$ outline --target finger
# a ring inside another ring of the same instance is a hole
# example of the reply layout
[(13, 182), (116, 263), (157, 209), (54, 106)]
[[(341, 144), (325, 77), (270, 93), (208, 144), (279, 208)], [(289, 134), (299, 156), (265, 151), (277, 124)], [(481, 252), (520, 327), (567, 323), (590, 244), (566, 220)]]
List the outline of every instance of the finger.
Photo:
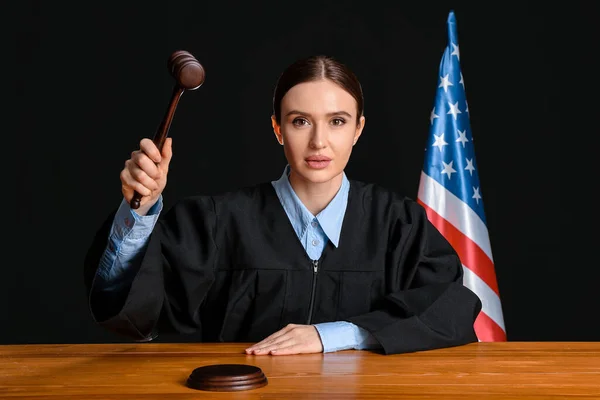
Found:
[(247, 350), (254, 350), (254, 349), (262, 347), (270, 343), (274, 340), (281, 336), (286, 334), (286, 333), (290, 330), (286, 327), (282, 329), (269, 336), (261, 341), (248, 348)]
[[(136, 191), (143, 196), (149, 196), (152, 194), (152, 190), (141, 182), (132, 176), (130, 169), (126, 169), (122, 170), (120, 176), (124, 195), (130, 200), (130, 196), (133, 196), (133, 191)], [(154, 181), (148, 177), (153, 183)]]
[(148, 139), (149, 138), (145, 138), (140, 141), (140, 150), (144, 152), (153, 162), (157, 163), (161, 162), (162, 157), (160, 152), (157, 147), (152, 140)]
[(255, 352), (264, 352), (266, 348), (271, 348), (282, 341), (288, 340), (289, 338), (287, 336), (283, 336), (276, 339), (272, 339), (268, 341), (263, 341), (256, 344), (245, 350), (249, 354)]
[(296, 326), (292, 324), (290, 324), (285, 327), (269, 336), (261, 341), (255, 344), (247, 349), (245, 350), (249, 351), (253, 350), (257, 348), (262, 347), (267, 344), (271, 343), (276, 339), (284, 335), (294, 328)]
[(160, 166), (164, 171), (168, 171), (168, 166), (171, 160), (172, 156), (172, 138), (168, 138), (165, 141), (164, 145), (163, 143), (162, 155), (162, 159), (160, 162)]
[(137, 167), (144, 171), (149, 176), (156, 180), (160, 178), (161, 174), (159, 168), (155, 162), (149, 157), (144, 153), (140, 151), (134, 151), (131, 155), (131, 160), (135, 165), (130, 166), (133, 168)]
[(303, 354), (308, 352), (308, 349), (301, 344), (297, 343), (295, 343), (288, 346), (275, 349), (271, 351), (270, 352), (271, 355), (286, 355)]
[(156, 180), (151, 177), (144, 171), (136, 168), (130, 171), (132, 177), (136, 182), (140, 183), (145, 187), (151, 190), (158, 190), (159, 186)]
[(285, 343), (289, 344), (290, 341), (297, 341), (296, 335), (293, 334), (293, 332), (288, 332), (288, 333), (271, 340), (260, 345), (255, 345), (255, 350), (258, 350), (262, 352), (269, 351), (276, 348), (281, 347)]
[(266, 345), (263, 347), (258, 348), (254, 350), (254, 354), (268, 354), (279, 349), (291, 346), (297, 343), (295, 338), (290, 336), (291, 337), (286, 337), (282, 338), (276, 342)]
[[(160, 177), (160, 172), (158, 173), (159, 177), (158, 178), (151, 175), (145, 170), (141, 168), (132, 161), (128, 161), (126, 164), (126, 169), (133, 180), (140, 183), (146, 187), (151, 190), (155, 190), (159, 188), (159, 183), (155, 180)], [(149, 160), (146, 156), (146, 160)]]

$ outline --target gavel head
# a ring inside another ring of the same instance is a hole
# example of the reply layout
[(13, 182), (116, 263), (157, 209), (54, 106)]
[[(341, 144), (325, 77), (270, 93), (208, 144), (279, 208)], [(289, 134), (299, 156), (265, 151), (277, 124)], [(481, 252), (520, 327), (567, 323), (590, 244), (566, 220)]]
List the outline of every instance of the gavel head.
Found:
[(167, 66), (169, 71), (181, 88), (188, 90), (192, 90), (196, 89), (202, 85), (205, 79), (205, 70), (195, 57), (193, 57), (188, 51), (179, 50), (172, 53), (168, 60)]

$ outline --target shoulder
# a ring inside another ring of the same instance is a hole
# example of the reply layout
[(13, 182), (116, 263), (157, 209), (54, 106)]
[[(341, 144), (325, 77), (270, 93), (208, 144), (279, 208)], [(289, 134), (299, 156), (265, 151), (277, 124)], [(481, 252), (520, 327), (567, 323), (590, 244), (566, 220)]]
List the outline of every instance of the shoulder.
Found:
[(406, 223), (412, 223), (426, 217), (425, 211), (422, 205), (417, 202), (414, 198), (410, 197), (405, 194), (393, 189), (374, 183), (365, 182), (354, 180), (350, 180), (350, 196), (352, 196), (355, 204), (354, 208), (359, 207), (367, 215), (381, 218), (387, 220), (400, 220)]
[(246, 210), (251, 207), (261, 203), (267, 196), (271, 185), (270, 181), (252, 185), (214, 194), (198, 195), (185, 197), (177, 201), (169, 211), (169, 213), (180, 214), (182, 213), (187, 214), (205, 213), (219, 214), (227, 212), (235, 212), (235, 210)]

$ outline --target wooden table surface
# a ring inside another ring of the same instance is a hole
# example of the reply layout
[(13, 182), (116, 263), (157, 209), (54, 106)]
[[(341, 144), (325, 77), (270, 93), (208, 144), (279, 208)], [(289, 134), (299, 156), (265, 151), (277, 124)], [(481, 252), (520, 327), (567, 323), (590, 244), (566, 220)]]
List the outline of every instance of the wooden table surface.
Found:
[[(0, 345), (0, 398), (71, 399), (283, 399), (432, 399), (542, 399), (571, 397), (600, 398), (600, 342), (504, 342), (500, 343), (475, 343), (459, 347), (396, 355), (385, 355), (364, 351), (343, 351), (335, 353), (286, 356), (248, 356), (243, 353), (246, 344), (200, 344), (176, 343)], [(184, 381), (195, 368), (206, 364), (252, 364), (260, 367), (268, 378), (268, 385), (262, 388), (235, 392), (211, 392), (187, 388)]]

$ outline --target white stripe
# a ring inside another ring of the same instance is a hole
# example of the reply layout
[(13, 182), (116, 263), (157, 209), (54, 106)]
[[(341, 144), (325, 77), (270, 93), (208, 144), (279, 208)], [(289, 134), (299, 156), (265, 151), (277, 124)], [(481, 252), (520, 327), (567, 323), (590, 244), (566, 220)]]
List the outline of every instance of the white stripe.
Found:
[(418, 198), (425, 204), (432, 209), (479, 246), (486, 255), (493, 261), (490, 242), (489, 243), (488, 229), (479, 216), (465, 203), (439, 183), (427, 175), (422, 170), (418, 193)]
[(475, 293), (481, 299), (482, 305), (482, 311), (487, 315), (506, 332), (503, 319), (503, 315), (500, 298), (498, 296), (489, 286), (472, 271), (467, 266), (463, 265), (464, 274), (463, 279), (463, 284)]

